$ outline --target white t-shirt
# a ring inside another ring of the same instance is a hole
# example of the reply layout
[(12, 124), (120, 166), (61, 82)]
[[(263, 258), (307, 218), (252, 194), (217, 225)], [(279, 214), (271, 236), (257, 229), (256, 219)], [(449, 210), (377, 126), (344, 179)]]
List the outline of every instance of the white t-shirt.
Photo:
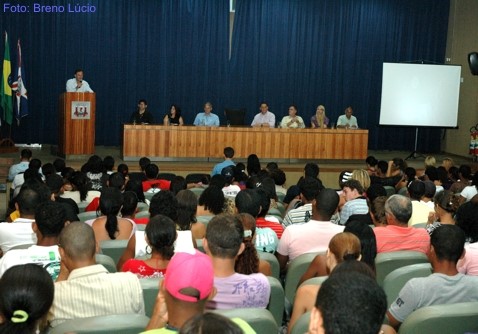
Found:
[(222, 188), (224, 195), (224, 196), (229, 197), (235, 198), (237, 194), (241, 191), (240, 187), (237, 185), (232, 184), (230, 185)]
[(4, 254), (12, 248), (16, 246), (29, 244), (33, 245), (37, 243), (37, 238), (35, 234), (32, 229), (32, 224), (33, 220), (29, 219), (22, 218), (18, 218), (12, 223), (0, 223), (0, 247)]
[(15, 265), (30, 264), (36, 264), (41, 266), (46, 269), (54, 281), (57, 279), (60, 269), (60, 257), (57, 245), (51, 246), (40, 246), (34, 245), (26, 249), (14, 249), (7, 252), (0, 260), (0, 278), (4, 274), (6, 270)]
[(473, 197), (478, 193), (477, 188), (475, 185), (470, 185), (472, 186), (468, 186), (463, 189), (460, 195), (466, 199), (466, 202), (470, 201), (472, 198)]

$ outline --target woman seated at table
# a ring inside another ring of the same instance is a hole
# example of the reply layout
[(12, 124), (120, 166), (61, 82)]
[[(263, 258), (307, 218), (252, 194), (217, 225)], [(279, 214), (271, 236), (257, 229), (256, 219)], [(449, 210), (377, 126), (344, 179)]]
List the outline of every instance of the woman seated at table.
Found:
[(170, 108), (170, 112), (164, 117), (163, 122), (164, 125), (182, 126), (184, 123), (183, 119), (181, 115), (181, 111), (179, 107), (178, 106), (173, 104)]
[(325, 112), (325, 108), (323, 105), (319, 105), (316, 110), (316, 114), (315, 115), (311, 117), (311, 128), (327, 128), (329, 124), (329, 120), (326, 116)]
[(291, 105), (288, 110), (289, 115), (288, 116), (284, 116), (281, 122), (281, 127), (284, 128), (305, 128), (305, 124), (303, 120), (300, 116), (297, 115), (297, 108), (295, 105)]
[(92, 227), (94, 231), (96, 240), (99, 243), (104, 240), (127, 240), (135, 233), (136, 225), (131, 219), (117, 217), (123, 204), (123, 194), (116, 188), (107, 187), (102, 190), (99, 202), (99, 207), (102, 215), (91, 222), (87, 221)]

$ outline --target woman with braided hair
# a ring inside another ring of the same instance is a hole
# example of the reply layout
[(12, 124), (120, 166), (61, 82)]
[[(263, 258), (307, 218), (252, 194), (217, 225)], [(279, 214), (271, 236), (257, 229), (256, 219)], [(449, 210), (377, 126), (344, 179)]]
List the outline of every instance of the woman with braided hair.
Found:
[(242, 223), (244, 228), (244, 236), (243, 241), (245, 248), (243, 252), (236, 258), (235, 267), (235, 272), (247, 275), (254, 273), (261, 273), (267, 276), (272, 276), (271, 266), (268, 262), (259, 258), (258, 253), (255, 247), (256, 223), (254, 217), (247, 213), (243, 213), (236, 215)]

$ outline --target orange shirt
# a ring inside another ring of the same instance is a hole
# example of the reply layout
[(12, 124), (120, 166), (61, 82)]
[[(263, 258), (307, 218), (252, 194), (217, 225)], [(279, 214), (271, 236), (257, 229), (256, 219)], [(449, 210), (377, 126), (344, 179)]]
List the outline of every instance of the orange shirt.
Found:
[(405, 250), (418, 251), (427, 254), (430, 248), (430, 237), (425, 228), (404, 227), (393, 225), (388, 225), (384, 227), (375, 227), (373, 230), (375, 234), (377, 243), (377, 253), (398, 251)]

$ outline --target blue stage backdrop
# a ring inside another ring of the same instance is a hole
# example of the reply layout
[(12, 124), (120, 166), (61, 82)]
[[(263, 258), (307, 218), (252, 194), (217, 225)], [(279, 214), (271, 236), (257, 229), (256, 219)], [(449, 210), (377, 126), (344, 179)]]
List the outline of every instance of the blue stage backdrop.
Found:
[[(333, 123), (348, 105), (352, 106), (362, 128), (370, 129), (369, 148), (376, 149), (413, 150), (416, 128), (394, 127), (378, 127), (381, 90), (382, 63), (420, 60), (444, 63), (449, 10), (449, 0), (347, 0), (341, 1), (319, 0), (237, 0), (232, 40), (229, 41), (230, 17), (228, 0), (144, 0), (36, 1), (24, 0), (20, 4), (2, 2), (0, 28), (9, 34), (12, 68), (16, 66), (16, 41), (20, 37), (29, 101), (29, 115), (11, 129), (15, 142), (58, 143), (58, 97), (65, 89), (66, 80), (73, 77), (75, 68), (84, 68), (85, 78), (97, 95), (96, 145), (120, 145), (121, 126), (135, 109), (138, 99), (145, 98), (157, 122), (161, 121), (172, 103), (180, 105), (186, 123), (191, 124), (205, 101), (211, 101), (223, 124), (225, 120), (223, 109), (227, 107), (247, 107), (246, 121), (250, 123), (261, 101), (267, 101), (279, 122), (290, 104), (296, 104), (307, 125), (318, 104), (324, 104), (329, 118)], [(420, 129), (418, 150), (426, 152), (439, 151), (440, 129)], [(2, 136), (8, 133), (4, 126)], [(3, 57), (3, 40), (0, 51)]]

